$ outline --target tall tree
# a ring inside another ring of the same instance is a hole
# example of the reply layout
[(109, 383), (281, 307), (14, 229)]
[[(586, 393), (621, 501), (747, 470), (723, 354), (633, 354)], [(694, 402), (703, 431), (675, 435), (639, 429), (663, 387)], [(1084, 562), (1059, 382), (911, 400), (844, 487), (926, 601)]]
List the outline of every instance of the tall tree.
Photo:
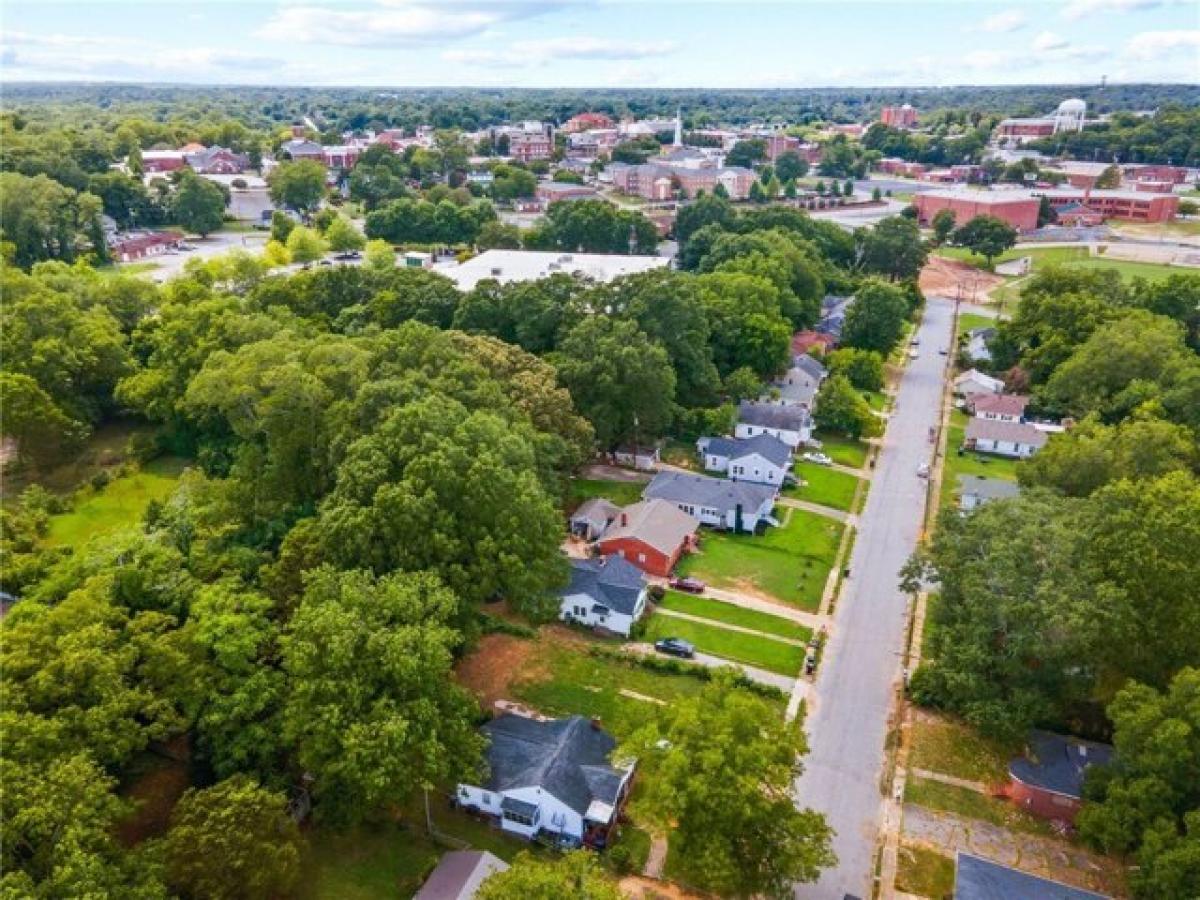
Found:
[(271, 198), (276, 204), (307, 214), (315, 210), (325, 195), (326, 173), (324, 166), (313, 160), (283, 161), (271, 172), (267, 179)]
[(584, 900), (620, 900), (623, 895), (615, 881), (606, 875), (591, 853), (585, 850), (579, 850), (548, 861), (525, 853), (520, 854), (507, 871), (492, 875), (481, 884), (475, 895), (478, 900), (557, 900), (568, 897)]
[(842, 345), (878, 352), (886, 356), (896, 346), (904, 332), (904, 324), (908, 311), (908, 302), (903, 291), (898, 287), (875, 280), (869, 280), (860, 287), (846, 313), (842, 334)]
[(209, 180), (188, 171), (180, 180), (172, 199), (172, 211), (175, 221), (186, 230), (198, 234), (203, 237), (221, 227), (226, 206), (226, 198), (220, 187)]
[(992, 267), (992, 260), (1015, 245), (1019, 233), (1013, 227), (1003, 220), (991, 216), (981, 215), (973, 218), (955, 230), (952, 237), (954, 243), (984, 257), (988, 268)]
[(871, 410), (869, 405), (844, 374), (834, 372), (823, 382), (818, 393), (814, 420), (820, 428), (847, 435), (852, 438), (875, 436), (883, 431), (880, 422)]
[(862, 243), (862, 267), (866, 272), (888, 276), (888, 281), (905, 280), (915, 278), (925, 264), (927, 253), (916, 223), (902, 216), (893, 216), (884, 219), (865, 233)]
[(366, 245), (366, 238), (345, 216), (337, 215), (326, 229), (324, 237), (331, 251), (338, 252), (353, 250), (360, 250)]

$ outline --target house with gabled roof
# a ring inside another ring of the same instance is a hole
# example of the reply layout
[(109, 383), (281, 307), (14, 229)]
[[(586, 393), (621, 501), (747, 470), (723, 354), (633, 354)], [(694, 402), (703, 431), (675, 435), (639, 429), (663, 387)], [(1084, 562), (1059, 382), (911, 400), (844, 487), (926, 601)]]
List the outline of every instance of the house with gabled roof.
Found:
[(970, 369), (954, 378), (954, 393), (963, 396), (979, 393), (1001, 393), (1004, 389), (1004, 381), (989, 376), (975, 369)]
[(702, 437), (696, 442), (705, 470), (728, 474), (729, 479), (772, 485), (779, 487), (783, 485), (791, 466), (792, 448), (774, 436), (767, 434), (763, 434), (750, 438)]
[(1012, 458), (1022, 459), (1031, 456), (1048, 442), (1048, 434), (1044, 431), (1025, 423), (973, 417), (968, 422), (965, 432), (964, 447), (970, 450)]
[(586, 541), (591, 541), (600, 537), (621, 512), (621, 507), (605, 498), (592, 498), (583, 502), (570, 517), (569, 524), (571, 535)]
[(1109, 900), (1105, 896), (1025, 872), (1012, 867), (964, 852), (958, 851), (953, 900), (1037, 900)]
[(648, 596), (648, 585), (642, 571), (618, 554), (604, 558), (572, 560), (570, 582), (560, 593), (560, 619), (628, 637), (634, 624), (646, 612)]
[(760, 524), (778, 525), (771, 515), (777, 495), (777, 488), (770, 486), (669, 470), (658, 473), (644, 491), (643, 498), (667, 500), (689, 515), (708, 525), (722, 529), (754, 533)]
[(507, 870), (509, 865), (488, 851), (474, 850), (462, 850), (446, 852), (412, 900), (472, 900), (483, 882), (493, 875)]
[(811, 416), (805, 406), (757, 401), (742, 401), (738, 408), (738, 419), (735, 429), (735, 437), (745, 439), (766, 433), (773, 436), (794, 448), (810, 440), (813, 426)]
[(1102, 766), (1111, 763), (1114, 753), (1113, 746), (1049, 732), (1034, 730), (1028, 736), (1026, 752), (1009, 763), (1010, 782), (1007, 791), (1008, 797), (1029, 811), (1043, 818), (1072, 823), (1082, 804), (1083, 786), (1087, 769), (1095, 765)]
[(597, 549), (605, 556), (621, 556), (646, 573), (663, 577), (668, 576), (682, 555), (695, 545), (695, 536), (700, 526), (699, 520), (665, 499), (646, 499), (619, 510), (597, 542)]
[(503, 831), (528, 839), (547, 839), (562, 847), (590, 846), (600, 849), (607, 845), (610, 828), (615, 824), (629, 792), (635, 766), (633, 762), (617, 763), (611, 760), (617, 742), (595, 722), (579, 716), (542, 720), (506, 713), (481, 727), (481, 732), (490, 741), (485, 755), (489, 776), (481, 786), (459, 784), (456, 792), (459, 804), (494, 818)]

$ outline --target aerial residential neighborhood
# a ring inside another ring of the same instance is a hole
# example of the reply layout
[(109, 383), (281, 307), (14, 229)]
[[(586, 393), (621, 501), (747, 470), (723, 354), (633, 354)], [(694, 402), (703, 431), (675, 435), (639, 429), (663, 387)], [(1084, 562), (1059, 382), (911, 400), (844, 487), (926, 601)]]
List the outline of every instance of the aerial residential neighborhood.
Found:
[(1200, 45), (1190, 4), (1075, 0), (1059, 4), (533, 3), (397, 0), (222, 5), (10, 0), (0, 45), (0, 627), (0, 881), (5, 897), (255, 900), (706, 900), (1198, 900), (1200, 894)]

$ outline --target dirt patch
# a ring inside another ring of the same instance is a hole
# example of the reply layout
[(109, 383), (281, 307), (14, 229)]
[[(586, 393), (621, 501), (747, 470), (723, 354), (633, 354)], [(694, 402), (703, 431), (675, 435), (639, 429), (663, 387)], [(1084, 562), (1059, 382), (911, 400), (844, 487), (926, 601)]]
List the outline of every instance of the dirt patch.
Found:
[(986, 272), (961, 261), (931, 255), (919, 276), (919, 285), (923, 293), (954, 297), (960, 296), (967, 302), (988, 302), (991, 291), (1005, 283), (1005, 279), (1001, 276)]
[(647, 483), (652, 479), (653, 473), (634, 470), (607, 464), (591, 464), (584, 467), (583, 472), (584, 477), (590, 479), (632, 483)]
[(687, 892), (673, 883), (648, 879), (640, 876), (626, 876), (620, 880), (619, 886), (624, 897), (636, 900), (691, 900), (699, 900), (703, 895), (695, 894)]
[(123, 846), (132, 847), (150, 838), (160, 836), (166, 832), (174, 808), (180, 797), (192, 785), (187, 761), (158, 757), (147, 759), (145, 771), (135, 777), (120, 793), (123, 799), (135, 801), (136, 810), (117, 827), (117, 838)]
[(459, 682), (477, 696), (484, 707), (489, 708), (498, 699), (509, 698), (509, 687), (518, 676), (528, 677), (537, 664), (534, 660), (538, 642), (503, 634), (491, 634), (483, 636), (473, 652), (456, 665), (456, 675)]

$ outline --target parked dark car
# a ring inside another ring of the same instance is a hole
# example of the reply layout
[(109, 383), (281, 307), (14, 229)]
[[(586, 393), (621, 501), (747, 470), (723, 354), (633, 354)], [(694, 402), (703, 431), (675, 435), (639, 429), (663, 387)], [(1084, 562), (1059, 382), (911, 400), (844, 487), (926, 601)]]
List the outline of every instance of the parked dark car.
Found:
[(706, 583), (698, 579), (690, 577), (672, 577), (669, 582), (669, 586), (673, 589), (685, 592), (698, 594), (702, 593), (706, 588)]
[(695, 651), (695, 647), (690, 642), (676, 638), (665, 638), (656, 642), (654, 646), (657, 651), (665, 654), (688, 659), (694, 657)]

